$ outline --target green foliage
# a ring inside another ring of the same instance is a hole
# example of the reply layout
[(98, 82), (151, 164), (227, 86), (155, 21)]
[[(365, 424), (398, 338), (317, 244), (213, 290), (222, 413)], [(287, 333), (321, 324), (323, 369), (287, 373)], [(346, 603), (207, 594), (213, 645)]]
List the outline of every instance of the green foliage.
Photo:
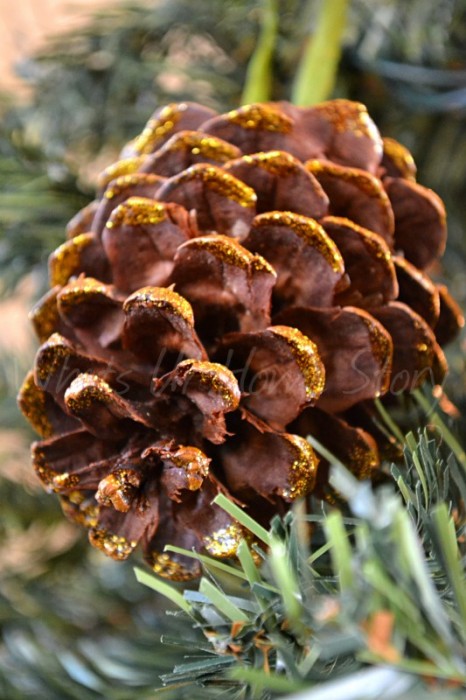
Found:
[[(466, 472), (460, 456), (447, 452), (430, 430), (406, 437), (404, 466), (392, 466), (393, 482), (373, 490), (368, 483), (360, 483), (339, 464), (333, 466), (332, 485), (347, 502), (343, 511), (316, 505), (315, 515), (305, 516), (299, 505), (282, 520), (276, 517), (269, 532), (253, 545), (242, 543), (238, 562), (220, 570), (216, 561), (202, 556), (204, 574), (197, 591), (176, 592), (177, 600), (198, 633), (190, 653), (168, 674), (161, 676), (165, 686), (176, 688), (180, 697), (197, 697), (199, 687), (219, 693), (219, 697), (274, 698), (306, 689), (305, 699), (342, 697), (349, 698), (404, 697), (409, 690), (410, 696), (463, 698), (466, 687), (466, 620), (464, 528), (466, 524), (462, 497), (466, 487)], [(138, 579), (167, 596), (166, 584), (146, 573)], [(250, 528), (250, 520), (235, 510), (239, 522)], [(231, 513), (231, 503), (219, 501)], [(389, 694), (398, 683), (398, 691)]]
[(0, 193), (0, 268), (1, 274), (0, 295), (11, 292), (17, 283), (27, 274), (38, 270), (43, 272), (48, 255), (64, 239), (64, 224), (76, 211), (89, 201), (90, 196), (77, 187), (77, 179), (64, 163), (48, 160), (43, 150), (28, 143), (26, 135), (26, 125), (21, 123), (18, 115), (10, 114), (0, 128), (0, 181), (2, 185)]

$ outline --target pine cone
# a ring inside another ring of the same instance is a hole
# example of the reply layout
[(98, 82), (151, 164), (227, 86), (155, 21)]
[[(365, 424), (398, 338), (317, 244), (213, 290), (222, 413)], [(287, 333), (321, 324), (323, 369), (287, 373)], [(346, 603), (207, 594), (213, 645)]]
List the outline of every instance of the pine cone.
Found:
[(26, 379), (19, 400), (22, 410), (44, 439), (33, 446), (33, 465), (46, 488), (58, 494), (66, 515), (87, 527), (91, 543), (116, 559), (125, 559), (140, 542), (147, 560), (160, 575), (180, 580), (200, 573), (196, 560), (163, 552), (166, 543), (209, 553), (217, 557), (233, 557), (244, 534), (236, 521), (211, 502), (222, 491), (263, 521), (324, 484), (326, 475), (305, 436), (313, 434), (361, 478), (370, 477), (379, 466), (378, 434), (370, 432), (364, 418), (373, 398), (411, 390), (428, 378), (441, 383), (447, 365), (439, 344), (453, 338), (463, 318), (445, 288), (436, 286), (424, 272), (443, 252), (446, 237), (445, 210), (438, 196), (415, 182), (415, 167), (409, 152), (395, 141), (381, 138), (363, 105), (337, 99), (305, 110), (286, 103), (250, 105), (220, 116), (196, 104), (174, 104), (157, 111), (118, 161), (101, 175), (99, 197), (69, 222), (67, 240), (50, 257), (51, 290), (32, 311), (32, 320), (41, 342), (33, 372)]

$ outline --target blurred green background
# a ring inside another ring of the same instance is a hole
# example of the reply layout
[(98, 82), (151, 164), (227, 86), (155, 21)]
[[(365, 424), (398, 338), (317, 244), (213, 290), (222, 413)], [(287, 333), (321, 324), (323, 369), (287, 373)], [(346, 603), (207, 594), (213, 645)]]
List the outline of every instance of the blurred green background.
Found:
[[(180, 651), (158, 645), (161, 632), (175, 623), (157, 608), (157, 599), (134, 580), (133, 563), (115, 564), (89, 548), (83, 536), (63, 519), (54, 499), (43, 494), (29, 468), (28, 443), (34, 438), (15, 408), (16, 390), (34, 354), (34, 340), (26, 328), (26, 310), (45, 289), (47, 255), (63, 240), (65, 223), (91, 198), (95, 175), (115, 158), (123, 143), (139, 131), (155, 107), (169, 101), (194, 100), (222, 111), (239, 105), (249, 59), (254, 51), (265, 3), (247, 0), (155, 0), (151, 2), (110, 4), (69, 32), (53, 36), (38, 53), (23, 56), (16, 69), (24, 90), (0, 92), (0, 282), (2, 322), (0, 393), (0, 499), (1, 503), (0, 618), (3, 634), (0, 646), (0, 698), (108, 698), (153, 697), (153, 687), (160, 687), (159, 674), (170, 669)], [(436, 190), (445, 201), (449, 215), (449, 248), (433, 276), (447, 282), (454, 296), (466, 310), (466, 0), (351, 0), (346, 18), (342, 56), (332, 95), (364, 101), (383, 134), (402, 141), (414, 154), (420, 182)], [(284, 0), (278, 3), (279, 27), (273, 62), (272, 98), (289, 99), (296, 68), (315, 29), (320, 1)], [(465, 338), (447, 350), (451, 368), (447, 392), (464, 417), (466, 412)]]

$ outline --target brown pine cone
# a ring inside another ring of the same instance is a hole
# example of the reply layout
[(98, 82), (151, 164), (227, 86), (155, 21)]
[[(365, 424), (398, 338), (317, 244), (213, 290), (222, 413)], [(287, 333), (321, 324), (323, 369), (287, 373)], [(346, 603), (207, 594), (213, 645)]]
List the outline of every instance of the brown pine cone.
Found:
[(116, 559), (125, 559), (140, 542), (147, 560), (160, 575), (180, 580), (199, 574), (197, 561), (163, 552), (167, 543), (224, 557), (233, 556), (243, 535), (239, 524), (211, 502), (222, 491), (263, 521), (315, 489), (318, 461), (305, 436), (313, 434), (361, 478), (370, 477), (380, 464), (376, 438), (354, 421), (375, 397), (412, 389), (428, 378), (440, 383), (447, 366), (439, 344), (451, 340), (463, 319), (445, 288), (436, 286), (424, 272), (443, 252), (446, 237), (445, 210), (438, 196), (415, 182), (415, 166), (408, 151), (391, 139), (382, 139), (362, 104), (337, 99), (308, 109), (284, 103), (254, 104), (220, 116), (196, 104), (175, 104), (156, 111), (141, 135), (126, 147), (120, 160), (101, 174), (99, 197), (69, 222), (67, 240), (50, 257), (51, 290), (31, 313), (41, 343), (33, 371), (26, 379), (19, 398), (22, 410), (44, 439), (33, 446), (33, 465), (46, 488), (58, 494), (66, 514), (87, 528), (91, 543)]

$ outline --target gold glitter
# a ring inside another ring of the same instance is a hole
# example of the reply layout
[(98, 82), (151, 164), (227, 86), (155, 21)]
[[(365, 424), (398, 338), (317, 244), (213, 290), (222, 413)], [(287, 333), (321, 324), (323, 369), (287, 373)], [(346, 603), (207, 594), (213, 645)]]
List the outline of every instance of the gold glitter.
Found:
[(147, 154), (153, 152), (157, 146), (175, 127), (180, 118), (181, 114), (187, 109), (186, 103), (172, 103), (163, 108), (160, 112), (157, 118), (150, 119), (142, 132), (133, 142), (133, 147), (136, 152), (140, 154)]
[(205, 158), (217, 161), (222, 163), (237, 158), (241, 155), (241, 151), (235, 146), (217, 137), (211, 136), (195, 131), (183, 131), (176, 134), (165, 143), (160, 150), (160, 152), (190, 151), (194, 155), (199, 155)]
[(229, 112), (224, 116), (227, 120), (246, 129), (255, 129), (287, 134), (291, 131), (293, 122), (287, 115), (278, 108), (274, 106), (265, 104), (250, 104)]
[(154, 572), (161, 577), (164, 578), (179, 582), (191, 580), (193, 577), (193, 573), (179, 562), (171, 558), (168, 553), (163, 553), (151, 552), (149, 562)]
[(268, 328), (271, 332), (285, 339), (303, 376), (306, 392), (307, 399), (312, 400), (316, 400), (322, 394), (325, 384), (325, 369), (320, 357), (316, 346), (311, 339), (301, 333), (298, 329), (286, 326), (278, 325)]
[(71, 503), (75, 505), (82, 505), (84, 504), (86, 500), (86, 496), (85, 492), (81, 491), (74, 491), (68, 494), (67, 493), (67, 497), (70, 502)]
[(59, 316), (57, 304), (57, 294), (59, 290), (58, 285), (47, 292), (44, 296), (33, 308), (29, 314), (29, 319), (32, 323), (35, 331), (41, 343), (45, 342), (50, 335), (56, 331), (59, 323)]
[(212, 533), (212, 535), (203, 537), (203, 544), (206, 550), (213, 556), (219, 558), (230, 558), (235, 556), (239, 546), (244, 537), (243, 530), (239, 523), (233, 522), (228, 526), (220, 529)]
[(58, 247), (50, 257), (49, 262), (50, 282), (52, 287), (56, 285), (65, 285), (72, 275), (80, 273), (81, 252), (94, 243), (95, 239), (94, 234), (90, 233), (84, 233), (76, 236)]
[(250, 155), (246, 155), (235, 162), (235, 165), (240, 164), (242, 161), (250, 165), (257, 165), (270, 173), (278, 177), (285, 177), (295, 173), (303, 166), (297, 159), (287, 152), (277, 150), (275, 151), (261, 152)]
[(155, 186), (161, 183), (166, 179), (158, 175), (151, 173), (133, 173), (135, 174), (124, 175), (111, 182), (111, 186), (106, 189), (103, 195), (105, 199), (111, 200), (125, 193), (126, 190), (142, 185), (151, 186)]
[(380, 144), (380, 136), (379, 131), (370, 117), (365, 106), (361, 103), (356, 102), (344, 99), (335, 99), (316, 105), (313, 109), (323, 115), (339, 133), (348, 131), (358, 137), (365, 137), (371, 139)]
[(58, 298), (58, 306), (61, 312), (65, 314), (74, 307), (91, 300), (92, 301), (103, 296), (112, 300), (110, 288), (106, 285), (92, 278), (83, 278), (69, 284), (60, 291)]
[(50, 491), (53, 478), (56, 474), (56, 472), (50, 468), (47, 462), (44, 451), (39, 442), (35, 444), (33, 444), (31, 452), (33, 468), (47, 490)]
[(374, 470), (379, 467), (379, 458), (376, 450), (356, 437), (350, 446), (348, 452), (348, 461), (352, 472), (357, 478), (362, 480), (370, 478)]
[(177, 370), (185, 371), (186, 383), (194, 376), (205, 386), (207, 391), (212, 391), (221, 396), (224, 404), (224, 410), (229, 411), (235, 410), (238, 407), (241, 395), (236, 378), (230, 370), (223, 365), (206, 361), (201, 361), (189, 359), (181, 362), (177, 365)]
[(220, 261), (233, 266), (246, 270), (251, 269), (258, 272), (266, 272), (276, 277), (276, 272), (272, 267), (262, 256), (252, 253), (242, 246), (237, 240), (223, 235), (217, 234), (215, 235), (196, 237), (184, 245), (191, 250), (205, 250), (216, 257)]
[(100, 512), (100, 508), (93, 498), (88, 496), (85, 492), (75, 491), (68, 494), (59, 496), (60, 501), (64, 514), (70, 519), (86, 528), (95, 528), (98, 522)]
[(75, 378), (67, 389), (64, 396), (65, 403), (68, 409), (75, 414), (79, 415), (84, 410), (88, 409), (96, 402), (108, 404), (113, 402), (114, 393), (110, 385), (97, 375), (82, 373)]
[(158, 309), (179, 316), (192, 328), (194, 327), (194, 316), (192, 308), (188, 301), (182, 296), (170, 289), (166, 288), (148, 286), (140, 289), (129, 296), (124, 303), (123, 308), (124, 312), (128, 314), (135, 309)]
[(50, 492), (54, 490), (53, 487), (53, 479), (56, 473), (48, 467), (44, 460), (44, 455), (37, 451), (34, 456), (33, 467), (37, 475), (42, 482), (46, 491)]
[(22, 412), (27, 418), (35, 430), (44, 438), (50, 437), (53, 433), (53, 427), (47, 416), (46, 403), (46, 398), (47, 394), (35, 384), (33, 372), (29, 372), (23, 382), (18, 395), (18, 403)]
[(71, 345), (63, 336), (58, 333), (54, 333), (41, 347), (39, 351), (39, 360), (36, 366), (36, 375), (39, 382), (44, 384), (50, 376), (54, 374), (63, 364), (66, 359), (75, 354)]
[(137, 545), (137, 541), (131, 541), (124, 537), (115, 534), (101, 528), (94, 528), (89, 531), (89, 540), (92, 545), (102, 551), (108, 556), (116, 560), (125, 560), (130, 555)]
[(120, 160), (105, 168), (103, 172), (99, 174), (97, 181), (98, 186), (102, 189), (106, 187), (111, 181), (126, 175), (130, 175), (138, 171), (146, 159), (146, 157), (142, 155), (138, 156), (135, 156)]
[(318, 222), (305, 216), (290, 212), (274, 211), (256, 216), (253, 222), (253, 228), (258, 228), (270, 226), (281, 226), (289, 228), (307, 243), (321, 254), (336, 273), (344, 274), (344, 262), (341, 254), (336, 245)]
[(128, 512), (131, 506), (131, 502), (134, 496), (136, 488), (140, 485), (141, 479), (140, 475), (134, 469), (126, 469), (120, 468), (111, 473), (100, 481), (96, 495), (96, 499), (102, 506), (111, 506), (120, 512)]
[(52, 485), (54, 490), (59, 492), (59, 491), (71, 489), (76, 487), (79, 483), (79, 477), (76, 475), (71, 475), (67, 472), (63, 472), (65, 473), (57, 474), (52, 478)]
[(256, 195), (253, 189), (220, 167), (203, 163), (199, 163), (191, 166), (168, 180), (169, 190), (188, 182), (195, 180), (200, 180), (209, 188), (221, 195), (235, 202), (244, 208), (251, 208), (255, 207), (257, 199)]
[(384, 152), (400, 172), (404, 178), (415, 182), (416, 178), (416, 166), (413, 158), (408, 149), (393, 138), (385, 137), (382, 139)]
[(314, 160), (310, 160), (305, 163), (305, 168), (319, 179), (319, 175), (328, 176), (355, 186), (362, 192), (372, 199), (377, 200), (379, 204), (379, 210), (383, 217), (385, 226), (391, 234), (394, 229), (394, 216), (390, 201), (381, 183), (377, 178), (366, 171), (357, 168), (347, 167), (326, 161)]
[(294, 458), (289, 469), (289, 486), (280, 490), (279, 495), (288, 501), (294, 500), (311, 492), (315, 485), (316, 474), (319, 461), (314, 451), (308, 441), (298, 435), (288, 434), (281, 435), (288, 443), (294, 455)]
[(188, 482), (188, 489), (193, 491), (197, 490), (201, 487), (204, 478), (208, 475), (210, 460), (200, 449), (190, 446), (180, 446), (175, 452), (167, 451), (167, 456), (173, 463), (177, 467), (186, 471)]
[(109, 229), (122, 225), (131, 226), (148, 225), (147, 224), (157, 225), (167, 218), (166, 209), (166, 205), (149, 198), (139, 197), (131, 197), (114, 209), (106, 226)]
[(358, 315), (366, 327), (368, 331), (371, 348), (375, 358), (383, 372), (380, 385), (380, 394), (386, 393), (389, 387), (392, 364), (393, 348), (391, 337), (382, 324), (378, 322), (371, 316), (367, 313), (359, 309), (351, 307), (347, 307), (350, 312)]
[(324, 222), (334, 223), (340, 226), (345, 226), (357, 233), (364, 239), (364, 243), (374, 254), (379, 260), (383, 260), (391, 266), (393, 262), (391, 251), (387, 244), (381, 236), (370, 229), (359, 226), (349, 219), (345, 219), (344, 217), (332, 216), (326, 216)]

